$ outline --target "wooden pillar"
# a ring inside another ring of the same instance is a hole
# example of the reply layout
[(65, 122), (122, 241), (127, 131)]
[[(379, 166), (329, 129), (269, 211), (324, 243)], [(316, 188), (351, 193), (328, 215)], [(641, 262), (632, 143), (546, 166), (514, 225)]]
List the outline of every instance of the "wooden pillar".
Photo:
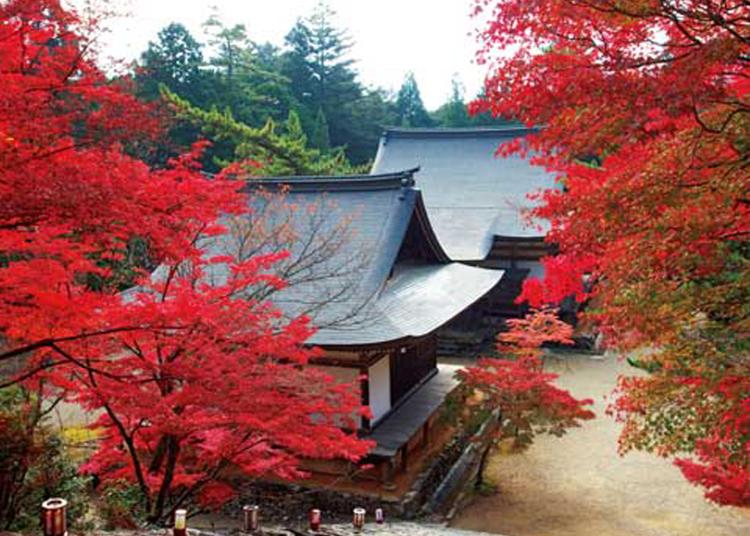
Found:
[[(363, 367), (360, 371), (362, 378), (360, 382), (361, 394), (361, 402), (363, 407), (369, 407), (370, 403), (369, 371), (368, 367)], [(370, 419), (362, 417), (362, 429), (369, 431), (371, 427)]]
[(388, 354), (390, 374), (390, 404), (392, 409), (395, 405), (397, 400), (396, 394), (397, 390), (398, 366), (399, 366), (397, 355), (399, 349), (391, 349)]
[(381, 467), (381, 478), (383, 485), (383, 489), (391, 491), (396, 489), (395, 480), (395, 475), (396, 471), (395, 462), (394, 458), (389, 458)]

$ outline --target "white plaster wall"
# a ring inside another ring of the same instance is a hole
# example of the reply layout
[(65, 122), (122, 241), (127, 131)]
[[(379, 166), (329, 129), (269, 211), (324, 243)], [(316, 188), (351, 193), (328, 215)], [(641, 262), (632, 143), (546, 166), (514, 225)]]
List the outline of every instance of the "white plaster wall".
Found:
[(373, 415), (372, 424), (374, 424), (391, 409), (390, 364), (390, 358), (384, 357), (369, 368), (369, 387), (370, 409)]

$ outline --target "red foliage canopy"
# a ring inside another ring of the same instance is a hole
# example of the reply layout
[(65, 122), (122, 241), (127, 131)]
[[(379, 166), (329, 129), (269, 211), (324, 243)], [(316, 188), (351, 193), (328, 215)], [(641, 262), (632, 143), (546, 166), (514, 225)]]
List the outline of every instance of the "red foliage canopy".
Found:
[[(656, 349), (638, 364), (651, 372), (647, 378), (622, 380), (617, 412), (626, 423), (620, 445), (694, 457), (679, 462), (687, 478), (708, 487), (710, 497), (724, 503), (750, 505), (750, 430), (746, 416), (750, 383), (750, 294), (750, 166), (750, 81), (750, 9), (746, 2), (627, 0), (477, 0), (477, 16), (486, 19), (480, 60), (491, 66), (485, 98), (474, 107), (544, 127), (527, 140), (504, 148), (503, 152), (532, 151), (534, 161), (557, 174), (562, 188), (541, 193), (541, 205), (535, 214), (552, 222), (548, 239), (559, 245), (559, 254), (546, 261), (547, 280), (528, 283), (524, 295), (534, 304), (554, 302), (572, 294), (593, 300), (590, 317), (598, 321), (610, 344), (626, 350), (646, 345)], [(584, 292), (584, 275), (593, 283), (593, 292)], [(676, 398), (685, 404), (675, 409)]]
[[(231, 258), (205, 259), (200, 250), (200, 238), (223, 231), (218, 217), (246, 209), (237, 183), (220, 176), (211, 180), (201, 174), (197, 160), (201, 147), (171, 162), (167, 169), (153, 170), (133, 156), (162, 134), (156, 113), (108, 80), (89, 57), (90, 35), (94, 22), (82, 20), (55, 0), (11, 0), (0, 4), (0, 313), (1, 362), (24, 357), (28, 368), (10, 381), (45, 382), (50, 393), (61, 394), (102, 415), (95, 425), (101, 436), (101, 447), (86, 467), (107, 481), (125, 479), (139, 486), (150, 520), (157, 521), (195, 495), (205, 504), (221, 503), (230, 496), (229, 475), (298, 477), (300, 460), (309, 457), (359, 459), (370, 446), (344, 430), (357, 428), (346, 416), (359, 411), (359, 397), (304, 364), (313, 353), (301, 345), (312, 332), (305, 318), (287, 322), (270, 306), (242, 297), (247, 287), (284, 284), (268, 275), (278, 254), (239, 262)], [(214, 269), (226, 274), (219, 285), (208, 285), (206, 274)], [(138, 244), (148, 254), (136, 256)], [(148, 267), (161, 266), (152, 276)]]
[(571, 344), (572, 327), (558, 319), (554, 310), (542, 310), (532, 312), (524, 318), (509, 320), (510, 330), (498, 336), (498, 350), (513, 357), (512, 359), (482, 358), (475, 365), (459, 371), (464, 387), (472, 391), (477, 390), (480, 395), (482, 410), (499, 410), (502, 425), (499, 431), (500, 437), (513, 437), (517, 447), (529, 446), (537, 432), (544, 431), (561, 436), (568, 428), (578, 426), (582, 420), (592, 419), (596, 415), (586, 408), (594, 402), (589, 399), (577, 400), (568, 392), (554, 385), (557, 375), (543, 371), (541, 346), (546, 343)]

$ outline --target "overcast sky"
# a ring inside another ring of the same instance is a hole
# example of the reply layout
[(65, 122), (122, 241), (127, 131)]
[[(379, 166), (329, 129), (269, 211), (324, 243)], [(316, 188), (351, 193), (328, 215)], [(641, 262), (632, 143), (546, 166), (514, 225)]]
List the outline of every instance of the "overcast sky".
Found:
[[(369, 86), (380, 86), (390, 90), (397, 90), (406, 72), (414, 71), (426, 106), (430, 109), (436, 108), (448, 98), (452, 74), (457, 73), (465, 86), (468, 98), (479, 90), (485, 72), (473, 62), (477, 46), (473, 33), (476, 22), (469, 15), (472, 0), (329, 0), (328, 4), (337, 12), (338, 26), (348, 29), (354, 43), (351, 55), (355, 60), (362, 82)], [(118, 0), (131, 15), (110, 22), (111, 33), (102, 37), (103, 52), (119, 59), (135, 59), (162, 27), (173, 21), (181, 22), (197, 37), (201, 37), (201, 23), (207, 19), (214, 4), (223, 19), (228, 24), (244, 23), (252, 39), (281, 45), (285, 36), (298, 17), (309, 15), (318, 0)]]

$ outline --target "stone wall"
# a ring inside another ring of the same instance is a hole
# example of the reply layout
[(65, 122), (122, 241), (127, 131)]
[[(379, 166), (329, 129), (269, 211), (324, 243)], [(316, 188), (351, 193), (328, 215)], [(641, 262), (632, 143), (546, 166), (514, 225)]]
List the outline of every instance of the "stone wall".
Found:
[(326, 521), (349, 520), (354, 507), (364, 507), (370, 515), (378, 508), (383, 509), (387, 519), (413, 520), (440, 511), (448, 511), (457, 495), (461, 492), (462, 484), (475, 480), (479, 459), (496, 426), (498, 416), (494, 413), (476, 432), (459, 434), (448, 443), (439, 456), (417, 476), (408, 492), (399, 500), (394, 500), (328, 489), (307, 488), (299, 485), (257, 483), (246, 488), (239, 499), (227, 507), (226, 511), (230, 516), (241, 511), (241, 504), (261, 504), (263, 518), (282, 523), (305, 524), (309, 510), (320, 508)]

